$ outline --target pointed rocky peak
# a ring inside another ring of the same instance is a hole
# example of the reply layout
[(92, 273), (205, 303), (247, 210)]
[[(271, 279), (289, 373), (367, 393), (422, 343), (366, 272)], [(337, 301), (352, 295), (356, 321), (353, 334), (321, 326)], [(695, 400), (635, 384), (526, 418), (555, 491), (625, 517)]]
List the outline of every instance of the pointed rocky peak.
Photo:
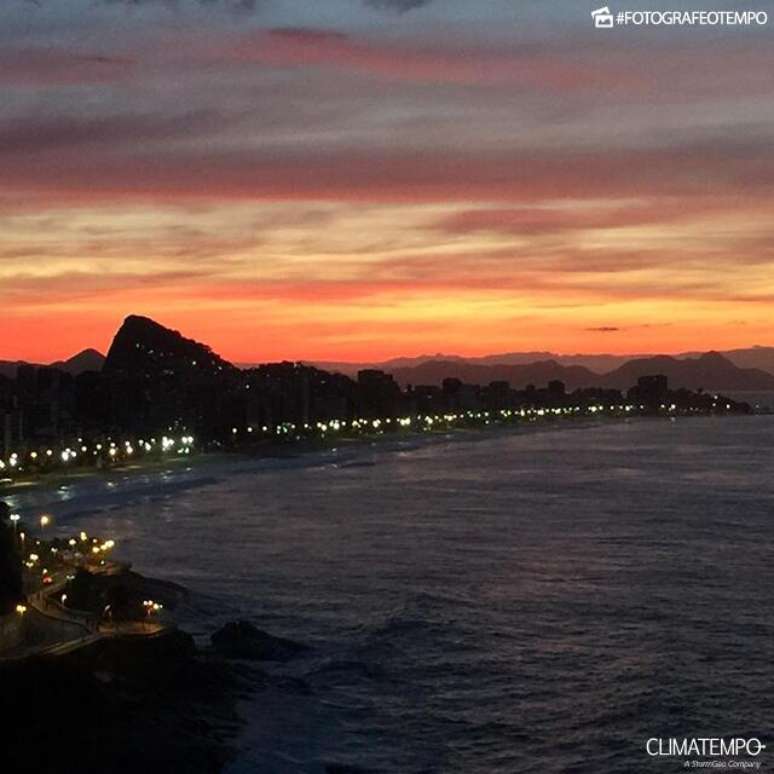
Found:
[(132, 315), (127, 317), (115, 336), (104, 364), (104, 371), (110, 373), (120, 372), (132, 376), (143, 376), (150, 379), (155, 376), (208, 375), (216, 376), (236, 371), (235, 367), (217, 355), (207, 346), (184, 336), (177, 331), (166, 327), (147, 317)]

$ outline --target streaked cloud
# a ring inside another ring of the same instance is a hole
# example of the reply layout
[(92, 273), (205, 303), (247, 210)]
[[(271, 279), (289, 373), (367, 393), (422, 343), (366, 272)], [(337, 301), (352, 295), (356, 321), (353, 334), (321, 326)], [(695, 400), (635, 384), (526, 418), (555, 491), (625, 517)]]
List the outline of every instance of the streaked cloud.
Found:
[[(575, 350), (622, 346), (640, 349), (696, 349), (711, 337), (714, 346), (771, 342), (774, 264), (769, 213), (774, 202), (772, 47), (763, 35), (737, 31), (721, 37), (696, 32), (594, 37), (573, 4), (384, 1), (314, 4), (204, 0), (74, 1), (68, 7), (45, 1), (0, 8), (0, 227), (0, 303), (18, 335), (0, 356), (32, 356), (30, 348), (47, 347), (52, 358), (69, 355), (74, 343), (103, 345), (122, 315), (132, 312), (154, 315), (240, 361), (273, 356), (330, 358), (407, 354), (439, 347), (472, 353), (504, 348)], [(44, 320), (57, 319), (56, 337), (40, 336)], [(244, 337), (245, 329), (265, 332), (261, 339)]]
[(364, 0), (366, 6), (379, 10), (393, 11), (399, 13), (405, 13), (422, 7), (430, 4), (433, 0)]

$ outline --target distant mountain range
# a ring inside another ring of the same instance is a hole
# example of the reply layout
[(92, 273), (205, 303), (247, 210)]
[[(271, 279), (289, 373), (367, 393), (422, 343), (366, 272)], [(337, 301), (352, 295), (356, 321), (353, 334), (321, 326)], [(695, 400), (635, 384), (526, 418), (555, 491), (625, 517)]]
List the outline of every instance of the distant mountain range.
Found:
[(97, 371), (101, 370), (105, 361), (105, 357), (95, 349), (89, 348), (82, 351), (65, 361), (57, 361), (51, 364), (51, 367), (58, 368), (74, 375), (87, 371)]
[(763, 391), (774, 390), (774, 375), (761, 369), (740, 368), (720, 353), (710, 352), (695, 358), (680, 358), (660, 356), (633, 359), (606, 373), (600, 374), (580, 365), (564, 365), (552, 359), (525, 364), (497, 364), (487, 365), (456, 360), (429, 360), (414, 366), (389, 369), (400, 384), (440, 384), (445, 377), (456, 377), (467, 383), (484, 384), (498, 380), (508, 381), (514, 388), (522, 388), (530, 384), (541, 387), (551, 380), (562, 380), (570, 391), (582, 387), (595, 387), (627, 390), (642, 376), (662, 374), (668, 377), (670, 385), (675, 388), (735, 391)]
[[(446, 377), (456, 377), (467, 383), (484, 384), (499, 380), (507, 381), (517, 388), (532, 384), (543, 387), (550, 380), (562, 380), (570, 391), (580, 387), (600, 387), (624, 390), (636, 383), (638, 377), (659, 373), (667, 376), (672, 386), (696, 389), (735, 391), (774, 391), (774, 347), (757, 346), (752, 348), (706, 353), (683, 353), (675, 356), (574, 355), (559, 355), (548, 352), (518, 352), (472, 357), (440, 354), (401, 358), (370, 363), (320, 362), (308, 363), (322, 369), (353, 375), (363, 368), (377, 368), (393, 374), (401, 385), (438, 384)], [(102, 370), (106, 358), (95, 349), (86, 349), (71, 358), (49, 364), (74, 375), (87, 371)], [(131, 332), (137, 325), (154, 326), (155, 336), (163, 339), (161, 331), (167, 330), (149, 320), (130, 317), (123, 328)], [(15, 377), (20, 361), (0, 361), (0, 376)], [(254, 364), (239, 364), (243, 369)], [(216, 358), (223, 367), (228, 364)], [(117, 350), (111, 360), (115, 363)]]
[[(105, 360), (104, 356), (95, 349), (87, 348), (67, 360), (57, 361), (47, 365), (74, 375), (87, 371), (97, 371), (101, 370)], [(31, 363), (24, 361), (0, 361), (0, 375), (10, 378), (15, 378), (17, 370), (20, 365), (31, 365), (39, 367), (45, 364)]]
[[(637, 353), (620, 355), (606, 354), (559, 354), (548, 351), (528, 351), (503, 353), (472, 357), (466, 357), (450, 354), (421, 355), (414, 357), (403, 357), (383, 361), (361, 362), (309, 361), (309, 363), (323, 369), (352, 374), (366, 368), (375, 368), (389, 372), (419, 365), (428, 361), (459, 362), (481, 365), (522, 365), (545, 361), (552, 361), (565, 366), (581, 366), (598, 374), (606, 374), (632, 360), (652, 359), (653, 354)], [(740, 368), (755, 368), (774, 373), (774, 347), (764, 346), (718, 351), (721, 355)], [(678, 360), (695, 359), (705, 353), (698, 351), (674, 354), (670, 357)]]
[(693, 390), (706, 389), (732, 391), (759, 391), (774, 390), (774, 375), (767, 371), (757, 368), (741, 368), (726, 356), (716, 352), (710, 352), (694, 357), (688, 357), (680, 359), (666, 356), (651, 357), (631, 360), (610, 372), (599, 377), (600, 386), (621, 389), (636, 382), (639, 377), (656, 373), (666, 375), (673, 387), (682, 387)]

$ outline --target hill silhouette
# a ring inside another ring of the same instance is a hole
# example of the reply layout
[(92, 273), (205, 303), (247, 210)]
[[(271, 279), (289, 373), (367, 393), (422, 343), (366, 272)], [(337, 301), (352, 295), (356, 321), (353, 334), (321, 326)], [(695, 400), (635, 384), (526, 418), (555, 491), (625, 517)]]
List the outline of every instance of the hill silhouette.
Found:
[(636, 382), (638, 378), (656, 373), (666, 375), (671, 385), (682, 387), (693, 390), (702, 389), (741, 391), (759, 391), (774, 390), (774, 375), (760, 369), (740, 368), (718, 352), (708, 352), (696, 358), (679, 359), (667, 356), (661, 356), (632, 360), (600, 378), (600, 386), (620, 389), (624, 389)]
[[(758, 391), (774, 390), (774, 374), (753, 364), (761, 363), (774, 369), (774, 348), (759, 346), (727, 352), (687, 353), (675, 356), (561, 355), (540, 351), (503, 353), (470, 358), (453, 355), (403, 357), (375, 363), (315, 362), (318, 368), (354, 376), (361, 368), (378, 368), (392, 374), (401, 385), (439, 385), (447, 377), (457, 378), (466, 383), (484, 385), (494, 381), (506, 381), (517, 388), (529, 385), (543, 385), (552, 380), (562, 380), (569, 390), (589, 387), (627, 389), (642, 376), (660, 374), (667, 376), (672, 386), (695, 390)], [(86, 349), (70, 358), (49, 365), (74, 375), (104, 369), (105, 373), (152, 377), (200, 380), (235, 374), (239, 368), (252, 368), (255, 364), (234, 365), (213, 352), (209, 346), (191, 339), (144, 316), (129, 315), (116, 333), (106, 358), (94, 349)], [(0, 361), (0, 376), (14, 378), (21, 361)]]
[(73, 375), (77, 375), (87, 371), (100, 371), (105, 361), (105, 356), (93, 348), (87, 348), (68, 359), (63, 361), (57, 361), (51, 364), (51, 367), (57, 368)]
[(529, 384), (542, 385), (553, 379), (562, 380), (569, 390), (587, 387), (611, 388), (625, 390), (635, 384), (640, 377), (657, 374), (666, 375), (671, 386), (678, 388), (735, 391), (761, 391), (774, 390), (774, 375), (759, 369), (739, 368), (718, 352), (710, 352), (695, 358), (680, 359), (669, 356), (656, 356), (630, 360), (608, 373), (598, 374), (582, 366), (561, 364), (552, 359), (524, 365), (511, 365), (503, 364), (483, 365), (457, 361), (427, 361), (412, 367), (395, 369), (390, 371), (401, 384), (440, 384), (445, 377), (455, 377), (472, 384), (487, 384), (493, 381), (508, 381), (513, 387), (520, 388)]
[(114, 338), (104, 363), (103, 370), (106, 374), (119, 373), (135, 376), (172, 376), (178, 379), (185, 376), (200, 377), (205, 375), (218, 376), (235, 371), (236, 367), (213, 352), (209, 346), (185, 337), (177, 331), (167, 328), (147, 317), (130, 315), (124, 321)]
[(525, 364), (510, 365), (506, 364), (483, 365), (459, 361), (428, 361), (412, 367), (391, 369), (391, 373), (400, 384), (425, 385), (440, 384), (444, 378), (453, 377), (470, 384), (487, 384), (493, 381), (508, 381), (513, 387), (521, 388), (530, 384), (542, 386), (553, 380), (562, 380), (570, 391), (580, 387), (592, 386), (598, 378), (596, 374), (581, 366), (563, 366), (554, 360), (548, 360)]

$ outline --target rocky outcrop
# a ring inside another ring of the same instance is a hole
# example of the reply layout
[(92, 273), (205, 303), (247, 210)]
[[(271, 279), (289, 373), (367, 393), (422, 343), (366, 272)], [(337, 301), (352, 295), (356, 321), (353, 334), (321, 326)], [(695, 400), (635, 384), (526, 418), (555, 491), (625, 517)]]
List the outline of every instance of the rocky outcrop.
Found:
[(102, 371), (109, 384), (111, 424), (135, 432), (158, 432), (158, 428), (169, 427), (172, 418), (180, 425), (208, 437), (218, 436), (232, 421), (223, 407), (235, 401), (241, 381), (241, 372), (206, 346), (161, 325), (146, 317), (128, 316), (114, 338)]
[(308, 646), (280, 637), (276, 637), (258, 629), (249, 622), (241, 620), (228, 623), (211, 636), (211, 641), (214, 648), (218, 653), (226, 657), (253, 660), (285, 662), (308, 650)]
[(234, 752), (231, 745), (240, 724), (235, 701), (252, 688), (253, 676), (227, 663), (197, 654), (191, 636), (176, 630), (157, 637), (127, 637), (102, 640), (65, 656), (36, 658), (0, 664), (0, 710), (5, 722), (1, 756), (3, 772), (30, 771), (88, 774), (135, 774), (142, 771), (185, 772), (189, 774), (205, 774), (221, 771)]
[(142, 620), (147, 613), (142, 602), (149, 599), (161, 604), (165, 610), (173, 610), (188, 597), (185, 588), (171, 582), (145, 577), (130, 570), (108, 574), (94, 574), (81, 567), (66, 587), (67, 599), (67, 606), (75, 610), (86, 611), (101, 617), (109, 604), (111, 612), (111, 619), (115, 621)]
[(218, 376), (227, 372), (238, 371), (235, 367), (214, 353), (209, 347), (194, 340), (183, 337), (179, 332), (165, 327), (147, 317), (132, 315), (126, 318), (114, 338), (102, 369), (107, 373), (120, 372), (153, 375), (157, 373), (193, 374)]

